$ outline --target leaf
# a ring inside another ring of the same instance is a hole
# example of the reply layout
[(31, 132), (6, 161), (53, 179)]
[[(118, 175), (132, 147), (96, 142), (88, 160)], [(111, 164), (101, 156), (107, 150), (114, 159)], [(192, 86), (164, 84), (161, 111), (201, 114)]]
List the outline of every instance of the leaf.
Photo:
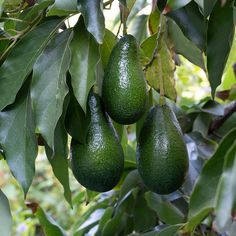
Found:
[(189, 61), (205, 70), (205, 64), (204, 66), (203, 56), (201, 50), (191, 41), (185, 37), (183, 33), (179, 27), (173, 20), (169, 19), (168, 20), (168, 32), (172, 41), (174, 46), (174, 50), (177, 54), (181, 54), (182, 55), (189, 60)]
[(213, 8), (217, 1), (217, 0), (206, 1), (202, 0), (195, 0), (196, 3), (201, 7), (201, 11), (203, 14), (206, 19), (211, 13)]
[(158, 195), (152, 192), (146, 192), (145, 195), (145, 199), (147, 200), (148, 206), (156, 212), (158, 216), (161, 221), (167, 224), (175, 224), (184, 222), (184, 215), (175, 207), (169, 202), (165, 201)]
[(34, 120), (32, 112), (30, 95), (27, 90), (29, 86), (25, 86), (20, 92), (17, 98), (17, 102), (11, 106), (9, 106), (7, 110), (0, 112), (0, 142), (3, 149), (8, 164), (13, 174), (17, 180), (21, 185), (26, 195), (35, 174), (35, 160), (37, 156), (37, 142), (35, 134), (35, 127)]
[(102, 63), (104, 68), (106, 68), (111, 52), (113, 48), (116, 43), (116, 36), (110, 31), (106, 29), (105, 32), (103, 43), (101, 46), (101, 57)]
[(4, 1), (6, 0), (0, 0), (0, 18), (2, 14), (2, 13), (4, 9)]
[(168, 17), (172, 18), (181, 29), (183, 33), (189, 40), (193, 42), (199, 47), (201, 51), (205, 51), (206, 47), (206, 40), (207, 22), (199, 11), (198, 5), (193, 1), (192, 0), (189, 4), (182, 8), (172, 11), (167, 14)]
[(135, 17), (133, 21), (132, 19), (132, 24), (129, 28), (129, 33), (133, 35), (136, 39), (138, 43), (141, 43), (148, 35), (147, 31), (147, 27), (148, 15), (142, 15)]
[(236, 134), (236, 129), (234, 129), (224, 137), (214, 155), (207, 161), (202, 170), (199, 177), (196, 182), (194, 189), (190, 198), (189, 208), (188, 223), (186, 228), (191, 230), (204, 219), (215, 206), (216, 204), (216, 198), (217, 186), (221, 175), (223, 170), (223, 164), (226, 151), (230, 148), (235, 140)]
[(202, 111), (207, 113), (210, 114), (217, 116), (223, 116), (224, 114), (224, 106), (221, 104), (215, 101), (211, 100), (210, 100), (206, 102), (201, 108)]
[(89, 32), (93, 35), (97, 42), (97, 43), (102, 44), (105, 31), (105, 21), (102, 10), (103, 6), (103, 5), (101, 0), (95, 0), (97, 1), (91, 0), (78, 0), (78, 9), (81, 13), (83, 15), (86, 27), (88, 31)]
[[(14, 102), (17, 93), (21, 87), (24, 81), (31, 71), (34, 64), (36, 60), (48, 42), (56, 32), (58, 28), (62, 22), (61, 20), (51, 20), (43, 23), (27, 34), (25, 37), (20, 40), (12, 50), (5, 61), (0, 68), (0, 111), (8, 105)], [(21, 59), (24, 58), (24, 60)]]
[(65, 121), (66, 129), (67, 131), (71, 136), (74, 139), (78, 142), (83, 144), (85, 141), (85, 137), (88, 123), (88, 119), (86, 119), (85, 115), (83, 110), (77, 101), (73, 94), (70, 94), (70, 101), (67, 109)]
[(179, 235), (177, 233), (182, 226), (181, 224), (177, 224), (179, 225), (174, 225), (168, 226), (163, 229), (161, 229), (161, 230), (157, 232), (157, 231), (150, 232), (139, 235), (142, 236), (175, 236)]
[(212, 115), (204, 112), (203, 112), (199, 114), (198, 115), (194, 121), (193, 126), (193, 131), (195, 131), (201, 133), (203, 137), (207, 137), (209, 128), (212, 120)]
[(179, 8), (183, 7), (188, 4), (191, 0), (169, 0), (167, 1), (167, 5), (171, 10), (175, 10)]
[[(173, 60), (172, 61), (172, 56), (166, 44), (164, 34), (159, 40), (158, 49), (158, 53), (151, 66), (148, 66), (146, 70), (146, 78), (150, 86), (156, 90), (157, 91), (159, 91), (160, 87), (160, 81), (162, 77), (165, 96), (173, 100), (176, 100), (176, 96), (177, 96), (175, 88), (174, 73), (175, 66)], [(145, 40), (141, 45), (142, 54), (141, 55), (141, 60), (144, 66), (145, 65), (151, 60), (151, 59), (156, 46), (156, 42), (157, 34), (154, 34)]]
[(77, 12), (77, 1), (75, 0), (55, 0), (55, 2), (47, 13), (47, 16), (55, 16), (53, 15), (60, 16), (66, 16), (72, 13), (73, 13)]
[(46, 213), (44, 211), (41, 207), (38, 207), (36, 212), (35, 214), (39, 220), (40, 223), (43, 228), (45, 235), (50, 236), (66, 236), (66, 232), (56, 223), (52, 217), (51, 217)]
[[(54, 136), (54, 145), (53, 149), (52, 149), (46, 145), (45, 146), (46, 154), (51, 165), (53, 170), (53, 172), (56, 177), (62, 185), (64, 189), (64, 194), (65, 198), (72, 208), (72, 204), (71, 193), (69, 182), (68, 159), (68, 136), (64, 125), (65, 113), (66, 112), (63, 112), (63, 114), (60, 118), (55, 129)], [(67, 95), (64, 105), (64, 111), (67, 109), (68, 104), (69, 100), (69, 95)]]
[(212, 92), (212, 96), (214, 97), (215, 91), (218, 85), (220, 85), (223, 72), (229, 55), (233, 40), (234, 33), (235, 29), (233, 15), (233, 7), (232, 5), (234, 1), (228, 0), (222, 7), (220, 2), (218, 0), (210, 16), (207, 34), (207, 49), (206, 53), (207, 57), (207, 65), (208, 77), (211, 87)]
[(223, 172), (219, 182), (217, 193), (216, 202), (216, 223), (218, 227), (221, 231), (226, 231), (232, 223), (234, 215), (236, 210), (235, 208), (236, 198), (235, 189), (236, 185), (235, 181), (236, 177), (236, 140), (229, 150), (226, 155)]
[(7, 198), (1, 190), (0, 191), (0, 214), (1, 222), (0, 231), (0, 235), (9, 236), (13, 235), (12, 234), (12, 224), (13, 224), (11, 212), (8, 200)]
[(69, 68), (71, 57), (69, 46), (72, 36), (72, 32), (69, 30), (61, 33), (56, 36), (45, 49), (36, 62), (33, 69), (33, 78), (31, 88), (31, 93), (36, 122), (36, 126), (39, 132), (43, 137), (46, 141), (49, 147), (53, 149), (54, 147), (54, 132), (59, 119), (62, 114), (63, 110), (63, 105), (65, 96), (68, 92), (68, 87), (66, 83), (66, 74)]
[(80, 18), (79, 21), (74, 30), (74, 36), (71, 42), (70, 46), (72, 54), (71, 66), (69, 70), (71, 75), (71, 81), (75, 97), (79, 103), (85, 113), (86, 113), (87, 101), (88, 94), (91, 88), (95, 84), (96, 78), (96, 69), (98, 62), (100, 58), (99, 52), (99, 48), (97, 44), (93, 38), (91, 34), (89, 34), (85, 28), (83, 21), (83, 18)]
[(147, 203), (147, 202), (143, 195), (140, 195), (136, 200), (133, 213), (134, 217), (134, 230), (137, 232), (141, 232), (154, 227), (156, 224), (156, 215), (154, 211), (149, 206)]

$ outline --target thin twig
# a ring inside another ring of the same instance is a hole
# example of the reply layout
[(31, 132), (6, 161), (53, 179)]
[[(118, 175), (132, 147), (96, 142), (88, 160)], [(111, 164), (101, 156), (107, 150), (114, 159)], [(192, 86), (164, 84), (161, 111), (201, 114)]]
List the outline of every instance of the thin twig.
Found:
[[(106, 9), (110, 9), (112, 4), (114, 0), (109, 0), (103, 4), (103, 8)], [(109, 6), (109, 8), (105, 8), (108, 6)]]
[(148, 68), (148, 67), (152, 66), (152, 65), (154, 61), (157, 57), (159, 43), (160, 35), (161, 37), (162, 25), (162, 13), (160, 16), (160, 23), (159, 21), (157, 36), (156, 41), (156, 45), (153, 52), (152, 57), (149, 62), (145, 65), (143, 71), (145, 72)]

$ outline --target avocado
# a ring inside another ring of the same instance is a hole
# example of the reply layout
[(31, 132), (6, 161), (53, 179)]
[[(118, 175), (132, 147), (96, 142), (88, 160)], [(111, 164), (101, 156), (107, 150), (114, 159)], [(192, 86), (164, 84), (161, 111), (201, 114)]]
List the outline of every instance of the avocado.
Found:
[(117, 135), (113, 126), (102, 106), (100, 96), (90, 92), (88, 100), (89, 124), (86, 133), (85, 144), (78, 143), (73, 139), (71, 143), (71, 161), (73, 174), (79, 183), (90, 190), (100, 192), (105, 192), (110, 190), (117, 185), (121, 177), (124, 165), (124, 156), (122, 148)]
[(141, 65), (139, 61), (139, 48), (135, 38), (131, 35), (124, 35), (114, 47), (109, 58), (108, 64), (106, 68), (103, 80), (102, 89), (102, 97), (106, 109), (111, 118), (118, 123), (123, 124), (131, 124), (137, 122), (145, 112), (145, 106), (147, 98), (147, 90), (145, 78), (142, 69)]
[(167, 105), (156, 105), (150, 109), (140, 133), (137, 145), (137, 154), (136, 152), (138, 170), (147, 188), (156, 193), (161, 194), (169, 194), (180, 188), (184, 181), (188, 168), (188, 155), (185, 143), (184, 142), (182, 132), (178, 122), (174, 113)]

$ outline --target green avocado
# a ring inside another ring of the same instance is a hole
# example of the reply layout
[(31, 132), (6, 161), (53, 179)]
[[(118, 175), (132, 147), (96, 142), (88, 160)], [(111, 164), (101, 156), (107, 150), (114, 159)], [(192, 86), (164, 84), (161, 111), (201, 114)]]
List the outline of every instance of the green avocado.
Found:
[(166, 105), (161, 106), (157, 105), (150, 109), (140, 133), (137, 146), (137, 163), (139, 172), (146, 186), (152, 191), (159, 194), (169, 194), (180, 188), (184, 181), (188, 170), (188, 155), (185, 143), (184, 142), (181, 129), (173, 111)]
[(141, 65), (139, 61), (139, 48), (137, 44), (136, 39), (131, 35), (126, 35), (122, 37), (112, 50), (105, 72), (102, 88), (102, 98), (104, 102), (105, 107), (108, 113), (115, 122), (122, 124), (131, 124), (137, 122), (145, 112), (145, 106), (147, 99), (147, 90), (145, 78), (142, 69)]
[(117, 135), (113, 126), (107, 115), (104, 111), (102, 106), (100, 97), (96, 94), (90, 93), (88, 100), (88, 108), (90, 120), (87, 130), (84, 144), (76, 143), (73, 139), (71, 143), (71, 159), (73, 174), (80, 184), (90, 190), (100, 192), (105, 192), (110, 190), (117, 185), (123, 172), (124, 162), (124, 156), (122, 148)]

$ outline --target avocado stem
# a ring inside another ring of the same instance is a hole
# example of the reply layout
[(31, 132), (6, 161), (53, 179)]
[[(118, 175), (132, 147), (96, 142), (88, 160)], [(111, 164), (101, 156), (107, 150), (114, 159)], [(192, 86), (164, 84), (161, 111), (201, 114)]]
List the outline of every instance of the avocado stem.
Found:
[(123, 25), (123, 36), (127, 35), (127, 25), (126, 23), (128, 15), (128, 10), (124, 5), (120, 3), (119, 5), (120, 9), (120, 14), (121, 22)]
[[(162, 70), (160, 70), (159, 84), (160, 90), (160, 94), (159, 103), (160, 105), (164, 105), (165, 103), (165, 97), (164, 84), (162, 72)], [(158, 65), (161, 69), (162, 67), (161, 63), (162, 64), (160, 57), (157, 57), (158, 63)]]

